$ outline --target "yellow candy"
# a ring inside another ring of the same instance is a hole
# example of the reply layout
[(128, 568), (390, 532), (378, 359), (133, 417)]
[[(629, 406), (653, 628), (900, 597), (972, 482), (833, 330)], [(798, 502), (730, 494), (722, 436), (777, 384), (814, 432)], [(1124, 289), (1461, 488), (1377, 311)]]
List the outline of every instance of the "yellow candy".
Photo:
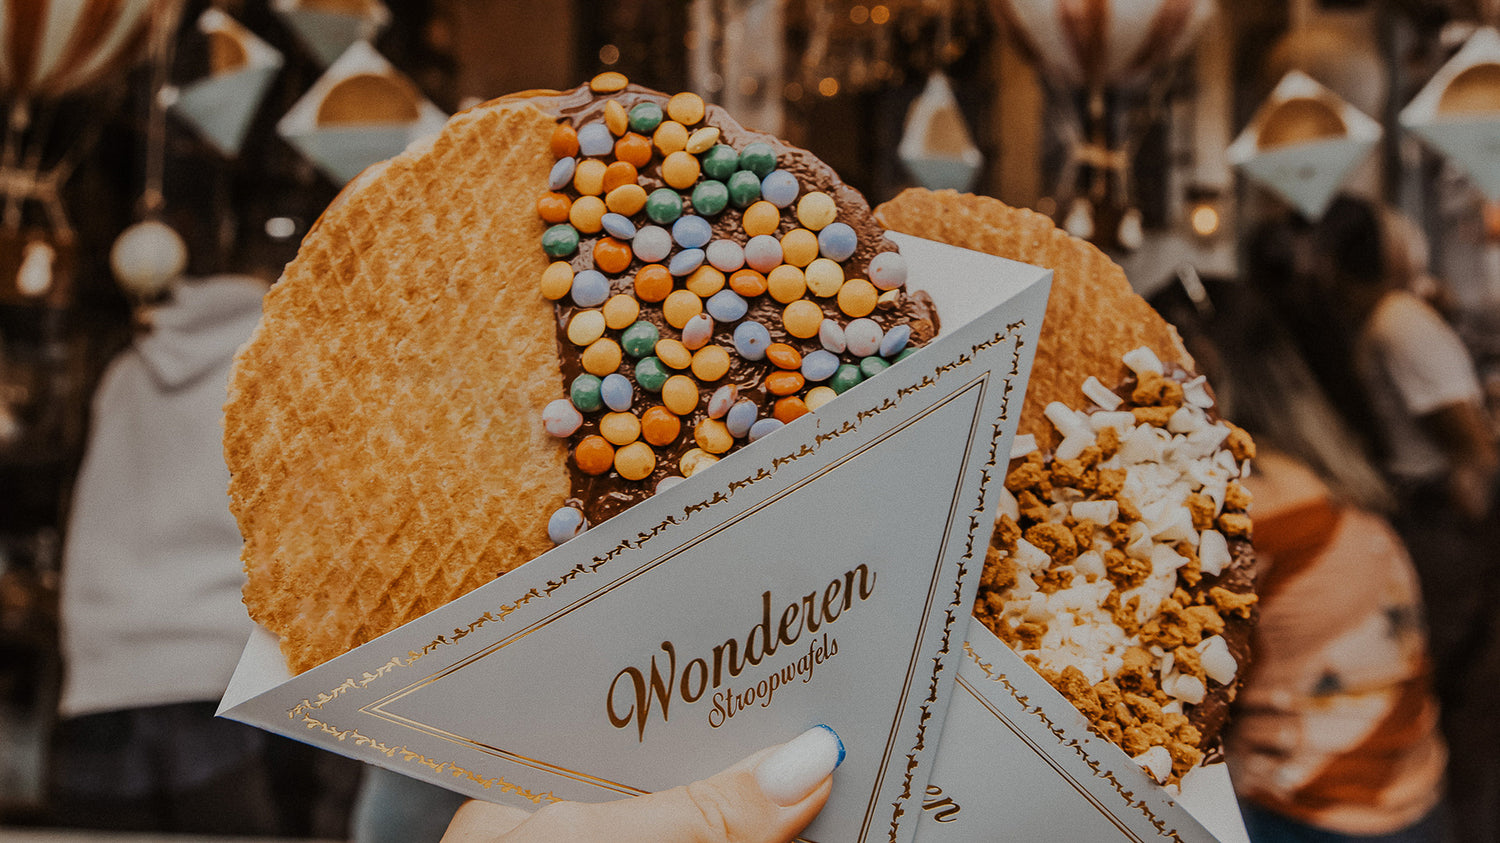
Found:
[(800, 223), (807, 228), (817, 232), (835, 220), (837, 216), (837, 207), (835, 201), (828, 194), (820, 192), (812, 192), (803, 196), (799, 201), (797, 207), (797, 216)]
[(617, 100), (611, 100), (606, 103), (604, 111), (604, 123), (611, 133), (617, 137), (623, 135), (629, 128), (627, 111)]
[(686, 126), (691, 126), (702, 120), (705, 114), (705, 105), (700, 96), (690, 92), (681, 92), (671, 97), (666, 107), (668, 117)]
[(648, 195), (644, 188), (638, 184), (626, 184), (615, 188), (606, 195), (606, 205), (609, 211), (627, 216), (631, 216), (642, 210), (646, 203)]
[(685, 375), (675, 375), (668, 378), (662, 388), (661, 394), (663, 403), (670, 411), (680, 416), (689, 414), (698, 406), (699, 396), (697, 383), (692, 378)]
[(686, 289), (676, 290), (669, 294), (662, 304), (662, 313), (668, 324), (680, 331), (692, 317), (702, 312), (703, 308), (702, 300), (696, 295)]
[(619, 72), (607, 71), (596, 75), (589, 83), (591, 90), (596, 93), (613, 93), (622, 90), (628, 83), (628, 78)]
[(687, 129), (680, 123), (668, 120), (660, 123), (653, 135), (653, 142), (659, 151), (665, 156), (677, 151), (685, 150), (688, 137)]
[(634, 442), (639, 438), (641, 427), (639, 419), (630, 412), (611, 412), (604, 415), (599, 421), (599, 434), (609, 442), (618, 447)]
[(749, 236), (767, 235), (772, 234), (776, 231), (780, 223), (780, 209), (770, 202), (762, 200), (754, 203), (747, 208), (743, 215), (742, 223), (745, 233)]
[(633, 481), (643, 480), (654, 471), (656, 464), (656, 456), (651, 447), (644, 442), (637, 441), (620, 448), (615, 455), (614, 463), (615, 469), (623, 478)]
[(629, 294), (620, 293), (613, 296), (605, 303), (602, 309), (604, 319), (607, 327), (614, 330), (622, 330), (628, 327), (636, 321), (640, 310), (639, 301)]
[(781, 240), (784, 261), (795, 266), (804, 267), (810, 264), (819, 254), (819, 247), (817, 236), (805, 228), (797, 228), (787, 233)]
[(596, 233), (602, 230), (602, 218), (607, 209), (604, 201), (597, 196), (582, 196), (570, 207), (569, 222), (580, 232), (586, 234)]
[(827, 258), (817, 258), (808, 265), (805, 272), (808, 289), (816, 296), (825, 297), (831, 296), (839, 292), (845, 280), (843, 268), (839, 263)]
[(807, 288), (806, 278), (802, 270), (787, 264), (782, 264), (771, 271), (767, 277), (767, 289), (772, 298), (778, 302), (785, 304), (802, 298)]
[(685, 284), (686, 289), (701, 298), (708, 298), (721, 290), (725, 286), (726, 278), (723, 272), (708, 264), (704, 264), (687, 277)]
[(832, 388), (825, 386), (818, 386), (809, 390), (804, 397), (804, 402), (810, 410), (815, 410), (837, 397), (837, 393)]
[(679, 467), (683, 476), (690, 477), (696, 473), (705, 469), (717, 462), (718, 458), (699, 448), (693, 448), (683, 454), (679, 461)]
[(844, 283), (839, 290), (837, 299), (840, 310), (847, 315), (856, 318), (866, 316), (873, 312), (878, 301), (878, 292), (874, 285), (864, 279), (850, 279)]
[(606, 337), (597, 340), (591, 344), (584, 350), (581, 359), (584, 370), (601, 378), (618, 370), (622, 359), (622, 352), (620, 346), (612, 339)]
[(661, 166), (662, 179), (670, 186), (679, 190), (684, 190), (692, 186), (697, 182), (700, 172), (700, 164), (697, 157), (683, 150), (678, 150), (667, 155)]
[(705, 451), (711, 454), (723, 454), (733, 447), (734, 439), (723, 422), (715, 419), (704, 419), (695, 426), (694, 433), (694, 438), (697, 444)]
[(590, 158), (582, 161), (578, 164), (574, 172), (573, 185), (580, 194), (597, 196), (604, 193), (604, 181), (607, 165), (601, 160)]
[(603, 336), (606, 326), (606, 318), (599, 310), (585, 310), (576, 313), (570, 321), (566, 332), (569, 341), (578, 346), (588, 346)]
[(679, 340), (667, 338), (658, 341), (654, 348), (655, 355), (667, 366), (674, 369), (687, 369), (692, 363), (692, 353)]
[(718, 380), (728, 373), (730, 366), (730, 357), (727, 351), (720, 346), (710, 344), (693, 353), (691, 368), (694, 375), (701, 380), (709, 382)]
[(693, 131), (689, 137), (685, 150), (695, 155), (706, 151), (718, 143), (721, 134), (719, 129), (715, 127), (702, 127)]
[(540, 289), (544, 298), (554, 301), (562, 299), (570, 293), (574, 277), (574, 273), (570, 264), (565, 261), (557, 261), (550, 264), (541, 276)]
[(783, 311), (783, 325), (789, 334), (797, 338), (806, 339), (817, 335), (823, 318), (822, 308), (807, 299), (801, 299), (788, 304)]

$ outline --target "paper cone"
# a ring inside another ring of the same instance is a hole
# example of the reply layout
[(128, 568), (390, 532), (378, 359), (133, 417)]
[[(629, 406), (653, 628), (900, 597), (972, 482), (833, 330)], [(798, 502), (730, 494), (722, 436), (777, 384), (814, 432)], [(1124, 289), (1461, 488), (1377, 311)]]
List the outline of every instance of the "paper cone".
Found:
[(899, 159), (921, 186), (931, 189), (954, 189), (965, 192), (972, 188), (983, 162), (983, 157), (973, 140), (947, 78), (942, 73), (934, 72), (930, 76), (924, 89), (909, 109), (902, 138), (898, 147)]
[(1401, 124), (1440, 151), (1457, 167), (1492, 201), (1500, 200), (1500, 31), (1488, 27), (1478, 29), (1400, 113)]
[(238, 155), (255, 114), (284, 60), (282, 54), (223, 12), (211, 7), (198, 18), (198, 29), (209, 39), (211, 72), (208, 76), (167, 94), (171, 101), (171, 111), (191, 126), (223, 155), (231, 158)]
[(273, 9), (322, 65), (332, 65), (351, 45), (361, 41), (371, 41), (390, 21), (390, 10), (377, 0), (274, 0)]
[(1227, 150), (1228, 161), (1286, 200), (1311, 220), (1321, 216), (1351, 171), (1361, 163), (1382, 136), (1381, 125), (1330, 90), (1298, 70), (1288, 73), (1258, 110), (1246, 128)]

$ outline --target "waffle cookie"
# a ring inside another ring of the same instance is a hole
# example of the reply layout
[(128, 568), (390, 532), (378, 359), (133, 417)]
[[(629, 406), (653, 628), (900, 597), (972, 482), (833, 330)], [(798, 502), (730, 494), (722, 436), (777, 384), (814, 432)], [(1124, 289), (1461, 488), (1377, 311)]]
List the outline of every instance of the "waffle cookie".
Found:
[(605, 73), (579, 89), (508, 96), (455, 116), (436, 138), (362, 174), (327, 209), (265, 301), (263, 323), (238, 357), (225, 413), (231, 504), (244, 536), (245, 601), (253, 618), (278, 636), (291, 671), (301, 672), (443, 604), (699, 470), (895, 362), (937, 332), (931, 302), (904, 289), (905, 267), (862, 198), (812, 155), (740, 126), (690, 93), (669, 97)]
[(1175, 781), (1213, 751), (1247, 659), (1255, 605), (1248, 495), (1238, 482), (1255, 450), (1248, 436), (1216, 415), (1214, 397), (1173, 330), (1130, 287), (1122, 271), (1097, 249), (1060, 231), (1042, 214), (1008, 207), (991, 198), (910, 189), (877, 209), (877, 218), (891, 229), (1053, 269), (1054, 278), (998, 517), (974, 614), (1081, 709), (1096, 732), (1118, 744), (1160, 782)]

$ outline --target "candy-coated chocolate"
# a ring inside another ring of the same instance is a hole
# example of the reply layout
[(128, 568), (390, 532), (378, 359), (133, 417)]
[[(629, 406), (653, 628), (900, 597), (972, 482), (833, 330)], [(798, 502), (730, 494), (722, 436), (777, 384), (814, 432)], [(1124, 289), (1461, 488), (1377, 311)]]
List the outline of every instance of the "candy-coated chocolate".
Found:
[(864, 380), (863, 374), (858, 366), (853, 364), (842, 364), (830, 380), (829, 385), (836, 393), (841, 394)]
[(707, 298), (715, 294), (725, 286), (725, 277), (723, 273), (711, 265), (703, 264), (688, 275), (684, 283), (685, 288), (702, 298)]
[(604, 415), (599, 421), (599, 432), (609, 443), (618, 447), (626, 445), (637, 440), (640, 433), (640, 422), (634, 415), (628, 412), (611, 412)]
[(544, 271), (540, 280), (540, 290), (544, 298), (554, 301), (564, 298), (571, 292), (574, 276), (572, 265), (565, 261), (553, 261)]
[(574, 277), (571, 290), (571, 298), (574, 304), (583, 308), (592, 308), (601, 306), (607, 299), (609, 295), (609, 283), (606, 277), (598, 271), (593, 269), (586, 269), (577, 273)]
[(578, 193), (589, 196), (596, 196), (601, 195), (605, 192), (604, 181), (608, 166), (603, 161), (596, 159), (586, 159), (578, 164), (574, 172), (572, 180), (573, 187)]
[(729, 177), (726, 183), (729, 193), (730, 202), (737, 208), (745, 208), (760, 198), (760, 179), (752, 172), (745, 170), (739, 170)]
[(665, 365), (673, 369), (680, 370), (686, 369), (691, 365), (692, 353), (680, 340), (669, 338), (663, 338), (657, 342), (654, 351), (657, 358)]
[(738, 399), (738, 387), (733, 384), (726, 384), (715, 390), (710, 397), (705, 408), (708, 417), (714, 419), (723, 418), (728, 412), (730, 408)]
[(668, 445), (677, 439), (681, 429), (681, 419), (662, 406), (654, 406), (647, 409), (641, 416), (641, 437), (648, 443), (658, 447)]
[(866, 379), (874, 376), (890, 366), (889, 362), (878, 356), (870, 356), (862, 359), (859, 364), (860, 370)]
[(666, 267), (659, 264), (652, 263), (644, 266), (636, 273), (634, 280), (634, 288), (635, 296), (643, 302), (654, 303), (662, 301), (673, 291), (674, 279)]
[(578, 138), (581, 156), (601, 156), (609, 154), (613, 150), (615, 139), (607, 127), (602, 123), (588, 123), (578, 128)]
[(703, 381), (710, 382), (718, 380), (727, 374), (731, 364), (731, 360), (727, 351), (720, 346), (711, 344), (703, 347), (694, 352), (691, 370), (696, 377)]
[(636, 481), (645, 479), (654, 471), (657, 459), (655, 453), (650, 446), (643, 442), (636, 441), (622, 447), (615, 453), (614, 466), (616, 471), (625, 480)]
[(638, 103), (629, 110), (628, 115), (629, 128), (634, 132), (643, 133), (652, 133), (662, 121), (664, 116), (661, 106), (655, 102), (649, 100)]
[(807, 267), (818, 255), (818, 242), (815, 234), (804, 228), (798, 228), (787, 232), (781, 239), (783, 258), (786, 263), (799, 267)]
[(594, 375), (585, 373), (575, 377), (569, 388), (569, 398), (574, 407), (583, 412), (593, 412), (599, 410), (602, 406), (602, 398), (600, 393), (601, 379)]
[(693, 448), (683, 454), (679, 461), (679, 468), (685, 477), (689, 477), (709, 467), (718, 461), (718, 457), (712, 455), (700, 448)]
[(673, 239), (677, 244), (685, 249), (699, 249), (705, 247), (712, 238), (712, 226), (705, 218), (695, 215), (685, 215), (673, 222), (672, 231)]
[(696, 93), (682, 92), (672, 96), (669, 100), (666, 107), (667, 115), (672, 119), (686, 126), (695, 125), (703, 119), (705, 114), (705, 103)]
[(688, 134), (687, 128), (680, 123), (672, 120), (666, 120), (659, 125), (653, 134), (652, 138), (654, 146), (664, 157), (674, 152), (685, 150)]
[(666, 229), (656, 225), (647, 225), (640, 228), (631, 242), (632, 248), (637, 258), (649, 263), (659, 262), (666, 258), (671, 251), (673, 243), (670, 233)]
[(659, 479), (654, 488), (654, 494), (659, 494), (679, 484), (687, 478), (677, 475), (669, 475)]
[(582, 233), (589, 234), (597, 233), (602, 230), (602, 219), (607, 210), (604, 202), (598, 195), (585, 195), (579, 197), (571, 206), (569, 214), (569, 221), (575, 229)]
[(706, 249), (708, 263), (723, 272), (734, 272), (741, 269), (744, 265), (744, 248), (733, 240), (721, 239), (710, 242)]
[(807, 290), (806, 278), (802, 270), (790, 264), (783, 264), (771, 270), (767, 276), (768, 293), (775, 301), (785, 304), (801, 299)]
[(799, 397), (793, 395), (780, 398), (773, 406), (773, 417), (784, 423), (788, 423), (810, 412), (809, 406)]
[(895, 362), (899, 362), (916, 353), (919, 349), (915, 347), (909, 346), (900, 352), (899, 352), (895, 358)]
[(767, 280), (763, 274), (751, 268), (742, 268), (732, 273), (729, 279), (729, 287), (736, 293), (748, 299), (753, 298), (766, 292), (767, 288)]
[(762, 273), (767, 273), (782, 264), (782, 249), (781, 242), (775, 237), (771, 235), (759, 235), (749, 239), (743, 249), (745, 262), (749, 267)]
[(685, 347), (695, 351), (702, 348), (711, 340), (715, 325), (712, 316), (706, 313), (698, 313), (689, 319), (682, 329), (682, 342)]
[(588, 526), (587, 521), (581, 510), (570, 506), (565, 506), (558, 509), (550, 516), (548, 526), (548, 534), (551, 541), (559, 545), (575, 537), (585, 531)]
[(775, 234), (781, 222), (780, 210), (773, 204), (767, 201), (761, 200), (753, 203), (744, 211), (742, 219), (743, 231), (749, 236), (766, 235)]
[(843, 267), (835, 261), (825, 257), (820, 257), (815, 259), (806, 267), (805, 272), (808, 289), (815, 295), (821, 297), (827, 297), (838, 293), (845, 280)]
[(734, 439), (723, 422), (715, 419), (703, 419), (698, 422), (694, 429), (694, 439), (701, 449), (711, 454), (722, 454), (727, 452), (734, 446)]
[(606, 71), (598, 74), (591, 79), (589, 85), (591, 91), (602, 94), (614, 93), (624, 89), (628, 84), (628, 78), (623, 74), (616, 71)]
[(805, 384), (805, 378), (799, 371), (777, 370), (768, 374), (765, 379), (765, 385), (766, 391), (773, 395), (780, 396), (785, 396), (794, 394), (801, 390)]
[(601, 378), (616, 371), (619, 367), (622, 360), (622, 353), (619, 344), (614, 340), (608, 337), (601, 337), (586, 347), (581, 356), (581, 363), (585, 371)]
[(696, 182), (700, 174), (700, 164), (698, 158), (684, 149), (673, 152), (667, 155), (661, 167), (661, 177), (670, 186), (679, 190), (684, 190), (693, 186)]
[(634, 389), (629, 379), (622, 374), (616, 372), (605, 376), (601, 381), (601, 398), (605, 406), (614, 411), (621, 412), (628, 410), (633, 403)]
[(818, 232), (819, 251), (822, 256), (834, 261), (844, 261), (853, 256), (858, 247), (858, 238), (854, 229), (846, 223), (834, 222), (827, 225)]
[(788, 171), (778, 169), (770, 172), (762, 179), (761, 192), (764, 199), (781, 209), (787, 208), (796, 201), (800, 192), (800, 185), (796, 177)]
[(708, 314), (715, 320), (726, 323), (736, 321), (744, 317), (748, 311), (748, 302), (732, 290), (722, 289), (709, 297), (705, 304)]
[(821, 308), (812, 302), (804, 299), (789, 303), (783, 310), (783, 325), (789, 334), (800, 339), (807, 339), (817, 335), (823, 316)]
[(621, 336), (621, 344), (626, 353), (635, 358), (643, 358), (652, 354), (656, 344), (659, 340), (659, 329), (652, 323), (643, 320), (635, 323), (624, 330)]
[(623, 185), (636, 183), (638, 178), (638, 169), (629, 162), (617, 160), (607, 165), (603, 174), (602, 183), (603, 190), (605, 194)]
[(555, 224), (567, 221), (569, 211), (571, 207), (571, 200), (566, 194), (555, 192), (547, 192), (540, 196), (537, 203), (538, 214), (543, 221), (550, 224)]
[(586, 474), (597, 475), (605, 473), (613, 466), (614, 448), (600, 435), (588, 435), (578, 443), (574, 451), (574, 460), (579, 470)]
[(865, 279), (856, 278), (847, 280), (839, 289), (837, 299), (840, 310), (847, 315), (855, 318), (867, 316), (874, 311), (878, 300), (878, 293), (875, 287)]
[(703, 265), (706, 258), (704, 250), (700, 248), (687, 248), (679, 251), (669, 259), (668, 267), (671, 274), (676, 277), (681, 277), (689, 275)]
[(619, 293), (610, 297), (603, 306), (602, 311), (606, 327), (612, 330), (622, 330), (630, 326), (637, 320), (640, 310), (639, 301), (633, 296), (623, 293)]
[(548, 189), (552, 191), (560, 191), (571, 183), (576, 169), (577, 162), (575, 158), (570, 157), (557, 160), (550, 170), (548, 178)]
[(774, 148), (764, 142), (757, 141), (746, 145), (740, 152), (738, 158), (738, 165), (741, 170), (750, 172), (755, 176), (757, 183), (776, 168), (776, 156)]
[(858, 318), (845, 325), (844, 332), (848, 352), (857, 357), (864, 357), (877, 353), (884, 336), (883, 331), (877, 323), (872, 320), (864, 318)]
[(904, 258), (899, 252), (881, 252), (872, 258), (868, 267), (869, 280), (878, 288), (882, 290), (893, 290), (904, 286), (907, 279), (907, 266)]
[(684, 289), (678, 289), (669, 294), (662, 304), (662, 310), (663, 316), (669, 325), (679, 330), (683, 328), (691, 318), (702, 312), (702, 300), (691, 292)]
[(818, 349), (808, 353), (803, 359), (800, 371), (809, 382), (820, 382), (828, 379), (836, 372), (840, 364), (840, 357), (825, 349)]
[(827, 386), (818, 386), (808, 390), (804, 397), (804, 402), (810, 410), (815, 411), (837, 397), (837, 393), (831, 388)]
[(644, 209), (648, 196), (644, 188), (637, 184), (629, 184), (618, 187), (606, 194), (606, 207), (611, 211), (629, 217)]
[(670, 373), (658, 358), (649, 356), (640, 359), (635, 366), (635, 378), (638, 385), (643, 389), (649, 392), (659, 392)]
[(661, 394), (663, 403), (668, 410), (680, 416), (688, 415), (694, 411), (697, 407), (699, 396), (697, 383), (693, 378), (686, 375), (673, 375), (664, 383)]
[(576, 130), (570, 125), (566, 123), (559, 123), (554, 129), (549, 142), (550, 149), (554, 157), (559, 158), (574, 156), (578, 154), (578, 142)]
[(909, 325), (903, 324), (893, 327), (885, 333), (878, 350), (882, 357), (890, 358), (902, 352), (906, 347), (910, 339), (911, 329)]
[(685, 148), (687, 152), (695, 155), (705, 152), (718, 143), (721, 133), (717, 127), (705, 126), (694, 130), (690, 135)]
[(547, 404), (542, 411), (542, 419), (545, 431), (554, 437), (563, 438), (571, 436), (583, 424), (583, 416), (569, 400), (563, 399), (555, 399)]
[(682, 200), (681, 195), (671, 188), (663, 187), (651, 192), (648, 196), (645, 208), (647, 217), (657, 224), (664, 225), (672, 223), (682, 215)]
[(832, 197), (825, 193), (819, 192), (813, 192), (805, 195), (798, 201), (796, 213), (799, 222), (805, 227), (813, 231), (818, 231), (834, 221), (837, 216), (837, 206)]
[(713, 216), (722, 212), (729, 202), (729, 194), (728, 189), (723, 182), (711, 179), (702, 180), (694, 187), (690, 197), (694, 213), (706, 216)]
[(750, 428), (747, 435), (749, 441), (753, 442), (785, 425), (780, 420), (773, 418), (763, 418), (754, 422)]
[(779, 368), (789, 370), (798, 369), (802, 362), (802, 354), (793, 346), (787, 343), (775, 342), (766, 348), (766, 359)]
[(654, 148), (651, 139), (643, 135), (630, 132), (621, 137), (615, 142), (614, 153), (616, 159), (631, 164), (639, 169), (647, 166), (653, 158)]
[[(636, 226), (628, 216), (615, 212), (608, 212), (603, 215), (601, 222), (604, 231), (613, 237), (623, 240), (632, 240), (636, 232)], [(609, 201), (606, 197), (606, 207)]]
[(733, 336), (734, 345), (737, 353), (746, 360), (755, 361), (764, 359), (767, 347), (771, 344), (770, 333), (764, 325), (754, 321), (743, 321), (735, 328)]
[(566, 329), (566, 336), (571, 343), (580, 346), (586, 346), (603, 336), (606, 326), (605, 316), (598, 310), (581, 310), (574, 314)]
[(718, 144), (707, 151), (700, 159), (703, 172), (706, 177), (725, 183), (739, 168), (738, 163), (738, 153), (730, 146), (723, 144)]
[(820, 325), (818, 336), (823, 348), (835, 354), (841, 354), (846, 347), (845, 333), (843, 327), (835, 320), (825, 318)]
[(580, 239), (577, 230), (567, 223), (559, 223), (548, 228), (544, 233), (542, 239), (542, 246), (544, 251), (549, 257), (556, 258), (565, 257), (574, 253), (577, 249)]
[(629, 127), (628, 116), (622, 104), (617, 100), (612, 99), (606, 102), (603, 116), (605, 124), (611, 133), (617, 136), (625, 133)]
[(747, 398), (733, 403), (724, 417), (726, 427), (734, 438), (743, 438), (747, 435), (759, 416), (759, 409), (755, 402)]

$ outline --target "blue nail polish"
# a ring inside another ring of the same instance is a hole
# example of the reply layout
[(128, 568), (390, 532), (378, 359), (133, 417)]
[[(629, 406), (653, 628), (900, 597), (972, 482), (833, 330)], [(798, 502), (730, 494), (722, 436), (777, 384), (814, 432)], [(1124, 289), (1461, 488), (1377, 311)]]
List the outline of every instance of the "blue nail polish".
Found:
[(845, 747), (841, 739), (833, 728), (825, 724), (818, 724), (817, 728), (821, 728), (827, 730), (836, 740), (838, 747), (838, 754), (835, 769), (842, 764), (846, 756), (846, 752)]

